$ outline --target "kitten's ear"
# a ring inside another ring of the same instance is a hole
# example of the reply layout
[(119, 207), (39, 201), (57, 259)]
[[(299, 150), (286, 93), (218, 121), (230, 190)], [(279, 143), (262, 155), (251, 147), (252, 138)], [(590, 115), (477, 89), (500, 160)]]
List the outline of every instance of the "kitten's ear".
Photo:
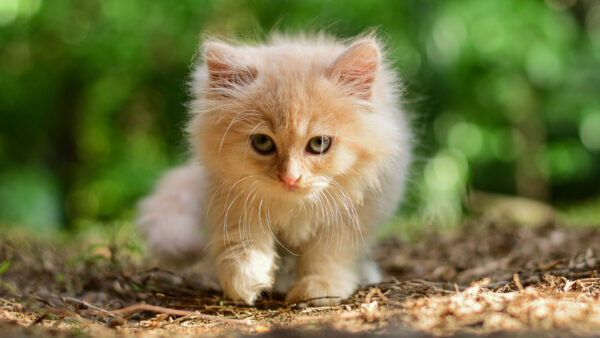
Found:
[[(257, 72), (255, 68), (244, 62), (240, 55), (241, 53), (238, 49), (224, 43), (216, 42), (206, 42), (204, 46), (205, 61), (207, 66), (209, 77), (209, 84), (211, 88), (220, 89), (226, 89), (230, 90), (250, 83), (256, 78)], [(221, 93), (226, 94), (226, 91)]]
[(381, 58), (379, 48), (376, 42), (371, 39), (365, 39), (354, 43), (346, 49), (346, 51), (336, 58), (327, 70), (327, 76), (347, 88), (350, 94), (364, 100), (370, 99), (372, 94), (372, 87)]

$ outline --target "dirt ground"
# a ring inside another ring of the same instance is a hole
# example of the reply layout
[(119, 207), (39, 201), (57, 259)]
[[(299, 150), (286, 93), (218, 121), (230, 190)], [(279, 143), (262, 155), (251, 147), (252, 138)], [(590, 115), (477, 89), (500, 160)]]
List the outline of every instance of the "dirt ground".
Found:
[(254, 307), (224, 299), (212, 281), (199, 272), (176, 273), (150, 267), (129, 241), (95, 242), (87, 237), (65, 240), (42, 240), (18, 233), (4, 234), (0, 242), (0, 336), (51, 335), (55, 336), (190, 335), (216, 335), (317, 336), (368, 335), (425, 337), (432, 335), (551, 336), (600, 335), (600, 230), (591, 227), (577, 228), (550, 224), (526, 227), (509, 222), (500, 222), (481, 217), (467, 221), (454, 231), (423, 233), (415, 242), (406, 243), (396, 239), (385, 239), (374, 254), (388, 276), (382, 284), (364, 286), (349, 299), (336, 306), (311, 308), (284, 304), (280, 294), (266, 294)]

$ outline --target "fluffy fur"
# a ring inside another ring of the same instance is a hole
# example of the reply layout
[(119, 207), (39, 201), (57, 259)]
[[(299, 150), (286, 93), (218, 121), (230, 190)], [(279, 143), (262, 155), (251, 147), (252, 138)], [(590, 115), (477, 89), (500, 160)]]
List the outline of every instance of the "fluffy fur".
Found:
[[(208, 41), (203, 44), (204, 61), (193, 72), (191, 114), (188, 130), (194, 156), (188, 164), (168, 172), (151, 195), (141, 203), (138, 222), (152, 252), (159, 257), (177, 261), (194, 260), (205, 250), (216, 266), (219, 279), (226, 296), (252, 304), (262, 291), (272, 289), (277, 271), (294, 279), (285, 299), (290, 303), (307, 302), (314, 305), (334, 303), (351, 295), (360, 282), (376, 282), (380, 278), (376, 268), (367, 256), (374, 229), (392, 215), (401, 198), (410, 157), (409, 132), (400, 106), (396, 75), (386, 62), (379, 42), (371, 35), (346, 43), (322, 35), (314, 36), (274, 36), (267, 44), (235, 46), (219, 41)], [(259, 154), (249, 141), (254, 134), (269, 135), (277, 149), (271, 154)], [(329, 136), (333, 140), (329, 150), (322, 154), (307, 152), (307, 144), (312, 137)]]

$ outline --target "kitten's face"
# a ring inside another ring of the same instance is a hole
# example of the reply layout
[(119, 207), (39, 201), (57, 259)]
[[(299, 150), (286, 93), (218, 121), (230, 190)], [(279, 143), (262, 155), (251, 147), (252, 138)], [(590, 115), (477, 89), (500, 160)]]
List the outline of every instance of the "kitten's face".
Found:
[(374, 43), (363, 42), (344, 51), (335, 51), (307, 58), (283, 47), (259, 50), (250, 48), (243, 51), (221, 44), (207, 46), (208, 89), (204, 103), (210, 106), (202, 120), (196, 122), (196, 145), (200, 150), (204, 163), (231, 186), (235, 184), (260, 194), (283, 198), (313, 198), (326, 188), (336, 191), (343, 190), (343, 182), (356, 178), (357, 163), (366, 164), (379, 154), (385, 152), (385, 140), (371, 132), (377, 129), (377, 121), (367, 107), (379, 59), (379, 51)]
[[(267, 92), (258, 89), (257, 99), (262, 98), (257, 107), (253, 107), (243, 113), (238, 113), (248, 119), (246, 123), (240, 122), (239, 127), (229, 131), (236, 134), (232, 139), (237, 139), (237, 144), (233, 144), (221, 151), (228, 151), (227, 157), (238, 158), (240, 165), (238, 169), (246, 175), (251, 175), (260, 184), (260, 188), (274, 194), (281, 193), (289, 197), (297, 197), (317, 192), (326, 187), (331, 185), (348, 171), (358, 156), (351, 133), (351, 128), (347, 125), (348, 117), (355, 114), (347, 110), (352, 108), (340, 102), (333, 104), (329, 98), (323, 97), (331, 93), (297, 93), (303, 89), (294, 87), (295, 98), (287, 102), (276, 102), (281, 94), (278, 90)], [(341, 122), (336, 113), (345, 111), (346, 116)], [(322, 104), (328, 100), (330, 104)]]

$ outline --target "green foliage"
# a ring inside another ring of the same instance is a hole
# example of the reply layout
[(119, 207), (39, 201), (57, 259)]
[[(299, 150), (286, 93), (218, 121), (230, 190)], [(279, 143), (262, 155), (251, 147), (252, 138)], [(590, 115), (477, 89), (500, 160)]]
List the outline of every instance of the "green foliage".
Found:
[(4, 289), (9, 291), (12, 292), (16, 291), (17, 289), (13, 284), (6, 282), (2, 280), (2, 276), (9, 268), (12, 262), (8, 261), (4, 261), (0, 263), (0, 290)]
[(0, 276), (6, 272), (10, 266), (10, 261), (2, 261), (4, 262), (0, 263)]
[(350, 37), (375, 26), (389, 45), (389, 54), (407, 87), (406, 108), (414, 118), (416, 145), (419, 158), (432, 158), (415, 164), (409, 208), (430, 216), (449, 220), (461, 216), (461, 197), (467, 186), (557, 202), (569, 202), (597, 194), (600, 186), (600, 2), (549, 0), (545, 1), (417, 0), (278, 1), (260, 0), (178, 1), (108, 0), (2, 0), (0, 10), (0, 223), (42, 226), (95, 224), (109, 220), (130, 218), (135, 201), (149, 190), (161, 171), (185, 159), (186, 146), (182, 130), (186, 117), (186, 84), (201, 33), (251, 40), (261, 39), (271, 30), (300, 31), (325, 29), (341, 37)]

